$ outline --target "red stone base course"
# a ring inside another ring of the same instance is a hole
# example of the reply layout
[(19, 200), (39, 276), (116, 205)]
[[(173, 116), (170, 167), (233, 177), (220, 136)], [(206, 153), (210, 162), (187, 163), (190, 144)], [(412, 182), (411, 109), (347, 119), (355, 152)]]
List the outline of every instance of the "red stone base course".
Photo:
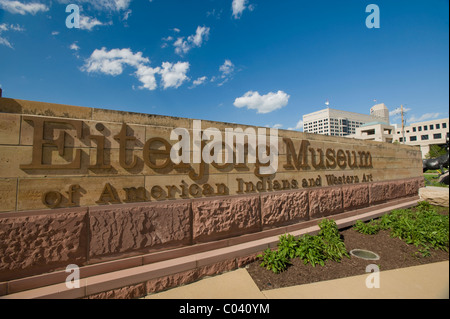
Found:
[[(358, 214), (362, 214), (395, 204), (409, 203), (417, 197), (419, 188), (424, 186), (422, 178), (377, 183), (306, 189), (296, 191), (264, 193), (252, 195), (234, 196), (199, 199), (75, 208), (7, 213), (0, 214), (0, 295), (13, 294), (40, 287), (62, 283), (69, 274), (64, 271), (67, 264), (79, 265), (82, 278), (153, 265), (199, 254), (215, 251), (220, 255), (199, 262), (198, 258), (186, 269), (155, 277), (154, 272), (149, 279), (140, 282), (89, 293), (86, 285), (82, 293), (70, 292), (70, 297), (109, 298), (135, 297), (197, 280), (202, 277), (237, 268), (267, 247), (267, 241), (258, 246), (258, 241), (287, 232), (303, 230), (316, 226), (319, 219), (330, 216), (334, 219), (341, 219)], [(252, 242), (248, 247), (241, 246), (239, 254), (230, 253), (227, 259), (227, 248)]]

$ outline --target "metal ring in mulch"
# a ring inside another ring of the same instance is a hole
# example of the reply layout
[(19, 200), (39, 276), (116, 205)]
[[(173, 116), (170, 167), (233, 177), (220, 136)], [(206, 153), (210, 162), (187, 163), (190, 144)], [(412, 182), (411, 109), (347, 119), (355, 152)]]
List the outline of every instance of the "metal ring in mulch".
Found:
[(359, 249), (354, 249), (350, 251), (350, 253), (351, 255), (365, 260), (378, 260), (381, 258), (375, 253), (367, 250)]

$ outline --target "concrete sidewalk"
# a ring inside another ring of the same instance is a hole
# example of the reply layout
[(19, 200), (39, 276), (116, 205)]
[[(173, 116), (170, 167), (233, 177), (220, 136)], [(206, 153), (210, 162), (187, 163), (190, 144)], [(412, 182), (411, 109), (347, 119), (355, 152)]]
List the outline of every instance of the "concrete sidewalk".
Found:
[(240, 269), (216, 276), (203, 279), (194, 283), (155, 294), (149, 295), (144, 299), (449, 299), (449, 261), (436, 263), (379, 272), (379, 288), (367, 288), (366, 281), (373, 273), (328, 281), (277, 289), (260, 291), (248, 273), (246, 269)]

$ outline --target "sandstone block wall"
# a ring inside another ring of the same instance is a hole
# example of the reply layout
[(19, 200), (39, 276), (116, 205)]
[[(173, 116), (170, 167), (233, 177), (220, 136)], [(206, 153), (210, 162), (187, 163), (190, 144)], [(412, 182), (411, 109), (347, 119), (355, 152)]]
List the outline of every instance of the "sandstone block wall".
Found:
[[(276, 174), (263, 176), (259, 173), (260, 163), (230, 164), (173, 164), (168, 156), (168, 149), (178, 141), (169, 139), (173, 128), (184, 128), (193, 136), (193, 120), (156, 115), (140, 114), (12, 99), (0, 98), (0, 282), (65, 268), (69, 264), (86, 265), (114, 259), (190, 246), (194, 248), (199, 245), (338, 214), (398, 199), (417, 196), (419, 187), (423, 184), (421, 153), (416, 147), (278, 130), (279, 163)], [(213, 127), (221, 130), (253, 127), (220, 122), (202, 121), (202, 129)]]

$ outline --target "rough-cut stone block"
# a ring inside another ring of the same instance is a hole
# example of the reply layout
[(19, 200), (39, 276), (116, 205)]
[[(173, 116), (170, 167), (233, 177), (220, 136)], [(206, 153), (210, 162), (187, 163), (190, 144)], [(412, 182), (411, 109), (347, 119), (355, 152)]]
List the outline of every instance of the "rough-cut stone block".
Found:
[(263, 195), (261, 197), (261, 217), (263, 226), (277, 226), (290, 223), (294, 223), (299, 221), (308, 219), (308, 210), (309, 206), (308, 197), (308, 192), (305, 190), (295, 192), (280, 192)]
[(424, 177), (420, 177), (422, 178), (418, 178), (418, 184), (419, 188), (425, 187), (425, 181)]
[(419, 194), (421, 202), (422, 201), (426, 201), (434, 205), (446, 207), (449, 207), (449, 190), (448, 188), (440, 187), (432, 187), (428, 186), (419, 189)]
[(146, 290), (148, 294), (160, 292), (167, 289), (180, 286), (191, 283), (195, 281), (199, 278), (199, 273), (197, 268), (192, 270), (186, 271), (184, 272), (166, 276), (150, 280), (146, 284)]
[(189, 202), (178, 202), (170, 202), (152, 203), (137, 205), (115, 205), (106, 207), (91, 209), (89, 214), (90, 218), (90, 248), (89, 252), (90, 258), (94, 258), (109, 255), (148, 249), (153, 249), (165, 247), (175, 247), (188, 244), (190, 243), (190, 219)]
[(84, 299), (131, 299), (138, 298), (142, 297), (146, 295), (146, 286), (144, 282), (139, 284), (133, 285), (125, 287), (104, 292), (88, 296), (88, 297)]
[(86, 217), (87, 209), (65, 209), (57, 213), (40, 213), (35, 215), (5, 214), (5, 217), (0, 217), (0, 281), (23, 277), (37, 274), (59, 268), (64, 268), (70, 264), (82, 265), (86, 260), (87, 240), (87, 228)]
[(389, 185), (389, 199), (394, 199), (404, 197), (406, 196), (405, 186), (405, 182), (403, 181), (397, 181), (393, 182), (390, 182)]
[(351, 210), (366, 207), (369, 205), (369, 185), (358, 185), (346, 186), (342, 187), (343, 197), (343, 204), (345, 210)]
[(256, 253), (249, 256), (241, 257), (236, 258), (236, 264), (237, 268), (241, 268), (259, 259), (257, 256), (261, 253)]
[(383, 202), (389, 199), (390, 198), (389, 191), (389, 183), (385, 182), (381, 182), (379, 183), (375, 183), (370, 185), (369, 190), (369, 195), (370, 205), (371, 205)]
[(238, 197), (209, 199), (203, 200), (194, 200), (192, 204), (193, 216), (193, 236), (194, 242), (203, 242), (240, 235), (261, 230), (260, 209), (260, 205), (259, 196), (240, 196)]
[(417, 179), (413, 179), (405, 182), (405, 195), (408, 196), (416, 196), (418, 195), (419, 187), (419, 182)]
[(235, 258), (223, 261), (208, 265), (204, 266), (198, 268), (198, 274), (199, 278), (201, 278), (209, 276), (213, 276), (219, 274), (236, 269), (237, 267), (236, 259), (233, 259)]
[(341, 188), (324, 188), (320, 189), (314, 189), (309, 192), (309, 210), (310, 218), (318, 218), (331, 215), (337, 214), (343, 212), (343, 207), (342, 192)]

